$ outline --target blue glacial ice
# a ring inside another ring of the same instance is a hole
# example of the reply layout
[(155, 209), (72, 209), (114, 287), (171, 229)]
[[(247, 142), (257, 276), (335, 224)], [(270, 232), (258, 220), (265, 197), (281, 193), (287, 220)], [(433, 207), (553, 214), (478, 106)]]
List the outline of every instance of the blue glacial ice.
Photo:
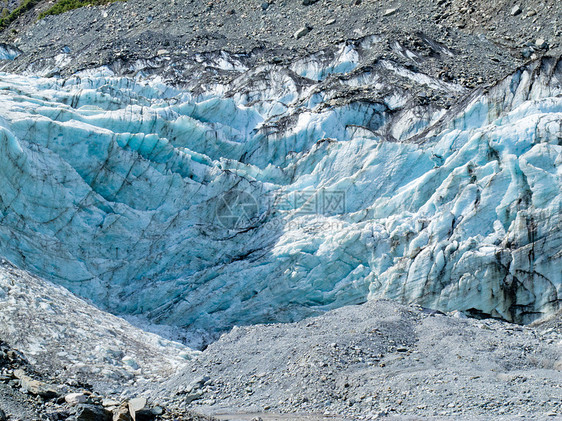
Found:
[(11, 45), (3, 43), (0, 43), (0, 61), (3, 60), (13, 60), (22, 53), (21, 52), (21, 51), (15, 47)]
[[(413, 103), (406, 92), (386, 86), (382, 71), (419, 85), (459, 93), (462, 89), (383, 61), (377, 71), (347, 73), (355, 68), (355, 53), (343, 47), (334, 61), (296, 62), (292, 70), (268, 64), (251, 70), (224, 57), (216, 58), (213, 65), (240, 74), (233, 82), (209, 84), (198, 90), (174, 87), (161, 78), (123, 78), (99, 69), (66, 80), (0, 74), (0, 254), (20, 266), (57, 283), (115, 313), (144, 315), (153, 322), (217, 331), (236, 324), (295, 320), (333, 308), (377, 298), (390, 298), (447, 311), (455, 309), (524, 323), (558, 310), (562, 291), (562, 65), (554, 61), (537, 62), (485, 92), (477, 91), (448, 110)], [(381, 89), (380, 101), (341, 101), (335, 87)]]

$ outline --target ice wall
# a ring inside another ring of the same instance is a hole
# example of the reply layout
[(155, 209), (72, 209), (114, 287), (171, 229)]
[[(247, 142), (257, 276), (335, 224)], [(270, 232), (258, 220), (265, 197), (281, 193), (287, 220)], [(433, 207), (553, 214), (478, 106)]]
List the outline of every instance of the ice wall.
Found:
[[(324, 310), (383, 296), (443, 310), (457, 309), (525, 323), (559, 308), (562, 291), (562, 65), (553, 59), (532, 65), (486, 92), (477, 92), (447, 110), (413, 101), (405, 91), (386, 85), (387, 72), (422, 87), (458, 93), (461, 89), (382, 61), (374, 70), (337, 75), (354, 69), (356, 57), (350, 50), (339, 50), (336, 62), (298, 62), (294, 70), (270, 65), (248, 69), (217, 58), (212, 65), (240, 73), (232, 82), (210, 84), (200, 90), (174, 88), (154, 78), (148, 80), (113, 77), (109, 71), (92, 72), (68, 80), (0, 75), (0, 254), (113, 312), (141, 314), (155, 322), (213, 330), (246, 323), (295, 320)], [(337, 94), (345, 87), (379, 89), (380, 100), (340, 100)]]

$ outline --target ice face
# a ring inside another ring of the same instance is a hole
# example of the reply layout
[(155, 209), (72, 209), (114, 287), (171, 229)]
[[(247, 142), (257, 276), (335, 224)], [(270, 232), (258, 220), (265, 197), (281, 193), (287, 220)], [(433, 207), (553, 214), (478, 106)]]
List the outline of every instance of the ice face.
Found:
[(18, 55), (22, 52), (15, 47), (4, 43), (0, 43), (0, 60), (14, 60)]
[[(142, 314), (155, 322), (218, 331), (234, 324), (296, 320), (328, 309), (383, 297), (444, 310), (456, 309), (525, 323), (559, 308), (562, 284), (561, 188), (562, 184), (562, 65), (552, 61), (538, 63), (517, 73), (486, 93), (477, 92), (449, 110), (414, 104), (404, 91), (388, 89), (380, 72), (389, 72), (418, 85), (455, 93), (462, 89), (383, 62), (377, 70), (321, 81), (304, 81), (292, 71), (271, 65), (250, 69), (219, 56), (212, 64), (241, 73), (230, 85), (210, 84), (200, 90), (173, 88), (157, 78), (147, 80), (112, 77), (110, 72), (92, 72), (67, 80), (0, 75), (0, 254), (117, 314)], [(380, 86), (381, 101), (339, 101), (335, 93), (343, 86)], [(340, 64), (353, 62), (353, 53), (342, 49), (339, 62), (323, 61), (329, 67), (320, 71), (318, 62), (297, 64), (300, 72), (322, 80)]]

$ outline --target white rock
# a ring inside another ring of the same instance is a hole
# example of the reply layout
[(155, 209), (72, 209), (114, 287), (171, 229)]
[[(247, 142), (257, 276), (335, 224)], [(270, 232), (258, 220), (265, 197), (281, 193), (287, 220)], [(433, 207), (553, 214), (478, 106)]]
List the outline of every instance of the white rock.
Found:
[(128, 404), (129, 412), (133, 420), (134, 421), (136, 420), (136, 413), (146, 408), (147, 406), (147, 399), (142, 397), (137, 397), (139, 398), (134, 398), (129, 400)]
[(464, 313), (457, 310), (454, 311), (449, 313), (450, 316), (456, 318), (462, 319), (466, 319), (467, 317)]
[(542, 49), (546, 48), (548, 44), (547, 43), (544, 39), (540, 38), (538, 38), (535, 42), (536, 47), (540, 49)]
[(512, 16), (516, 16), (522, 13), (522, 10), (519, 5), (515, 5), (511, 10), (511, 14)]
[(310, 32), (310, 28), (305, 26), (301, 28), (294, 33), (294, 37), (295, 39), (299, 39), (305, 36)]
[(116, 407), (120, 405), (120, 402), (112, 399), (103, 399), (102, 404), (102, 406), (107, 407)]
[(74, 405), (86, 403), (88, 400), (88, 395), (87, 395), (83, 393), (72, 393), (65, 396), (65, 400), (68, 404), (73, 406)]
[(390, 16), (394, 14), (398, 11), (398, 8), (388, 8), (390, 9), (386, 9), (383, 13), (383, 16)]

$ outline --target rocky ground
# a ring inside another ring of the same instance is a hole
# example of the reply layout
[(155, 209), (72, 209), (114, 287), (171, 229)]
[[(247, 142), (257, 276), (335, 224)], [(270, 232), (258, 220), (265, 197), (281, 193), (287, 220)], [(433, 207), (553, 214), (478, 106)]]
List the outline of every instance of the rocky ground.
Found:
[[(209, 52), (224, 51), (251, 57), (257, 62), (289, 62), (317, 51), (331, 48), (338, 43), (378, 34), (383, 40), (372, 52), (372, 63), (382, 58), (389, 59), (447, 81), (456, 81), (470, 88), (496, 81), (527, 61), (548, 52), (558, 56), (560, 52), (562, 5), (556, 0), (529, 3), (503, 0), (497, 2), (457, 0), (408, 1), (390, 0), (377, 1), (369, 0), (280, 0), (239, 2), (235, 0), (218, 0), (197, 3), (191, 0), (154, 1), (146, 0), (131, 0), (102, 7), (87, 7), (36, 22), (37, 15), (52, 3), (43, 2), (15, 22), (1, 34), (0, 41), (16, 45), (23, 54), (4, 69), (12, 71), (31, 70), (65, 74), (110, 63), (115, 69), (131, 73), (136, 71), (130, 66), (135, 60), (160, 57), (172, 60)], [(404, 54), (405, 49), (413, 51), (414, 55)]]
[(93, 391), (91, 386), (70, 380), (63, 384), (54, 384), (54, 379), (45, 374), (38, 373), (21, 352), (11, 348), (8, 344), (0, 341), (0, 421), (33, 421), (37, 420), (54, 421), (62, 420), (77, 421), (99, 421), (164, 420), (179, 419), (189, 421), (209, 421), (211, 418), (194, 414), (188, 411), (168, 411), (164, 408), (150, 403), (144, 398), (118, 399), (104, 397)]
[(436, 417), (440, 419), (490, 419), (491, 413), (495, 419), (562, 419), (562, 334), (559, 315), (535, 327), (525, 327), (494, 320), (466, 319), (459, 312), (447, 315), (413, 306), (403, 306), (387, 301), (377, 301), (358, 306), (350, 306), (298, 323), (236, 328), (207, 349), (180, 374), (166, 383), (156, 396), (169, 396), (169, 403), (183, 404), (207, 413), (222, 415), (229, 419), (248, 419), (231, 415), (236, 412), (260, 415), (264, 420), (283, 419), (277, 413), (306, 413), (351, 420), (380, 418)]
[(201, 352), (196, 352), (144, 332), (113, 316), (96, 309), (61, 288), (31, 276), (4, 261), (1, 268), (0, 285), (0, 339), (0, 421), (58, 420), (129, 421), (134, 414), (137, 420), (206, 420), (210, 417), (225, 420), (353, 420), (383, 418), (407, 420), (423, 419), (487, 419), (493, 413), (495, 419), (562, 419), (562, 318), (558, 314), (528, 326), (513, 325), (502, 321), (469, 319), (459, 312), (447, 314), (414, 306), (399, 305), (390, 301), (373, 301), (360, 306), (349, 306), (297, 323), (237, 327)]
[(102, 421), (106, 420), (127, 421), (135, 414), (137, 420), (168, 419), (204, 420), (209, 418), (194, 415), (187, 411), (169, 412), (156, 401), (148, 401), (144, 398), (149, 390), (185, 365), (186, 360), (198, 354), (184, 346), (141, 331), (123, 320), (97, 309), (63, 289), (19, 270), (3, 260), (0, 269), (0, 421), (24, 421), (45, 420)]
[[(79, 421), (182, 420), (186, 421), (223, 420), (274, 421), (289, 420), (298, 421), (386, 419), (411, 420), (481, 420), (493, 418), (500, 420), (541, 420), (562, 419), (562, 318), (558, 314), (529, 326), (519, 326), (500, 321), (468, 319), (459, 312), (447, 314), (415, 306), (399, 305), (390, 301), (373, 301), (360, 306), (349, 306), (298, 323), (236, 327), (200, 353), (194, 353), (190, 360), (176, 367), (179, 372), (167, 381), (153, 372), (151, 382), (138, 382), (142, 369), (131, 372), (132, 379), (120, 394), (111, 393), (105, 377), (93, 368), (119, 373), (123, 370), (101, 355), (94, 359), (87, 353), (88, 339), (84, 337), (74, 346), (78, 352), (71, 361), (56, 349), (47, 330), (42, 337), (19, 317), (4, 318), (2, 337), (10, 340), (0, 343), (0, 421), (66, 420)], [(43, 283), (45, 295), (30, 287), (25, 299), (33, 298), (39, 306), (27, 309), (28, 319), (48, 324), (41, 314), (48, 296), (54, 296), (49, 283)], [(72, 297), (69, 304), (59, 309), (57, 321), (69, 337), (91, 329), (84, 323), (73, 323)], [(42, 283), (4, 262), (3, 279), (11, 278), (11, 283)], [(104, 344), (103, 328), (114, 322), (115, 317), (92, 309), (84, 302), (83, 309), (96, 313), (95, 322), (100, 325), (100, 342)], [(143, 363), (141, 355), (149, 349), (155, 361), (169, 358), (170, 350), (139, 347), (130, 354)], [(51, 351), (51, 357), (47, 358), (12, 332), (17, 330), (23, 332), (20, 337), (30, 336)], [(91, 369), (86, 376), (75, 376), (69, 366), (60, 370), (61, 363)], [(132, 341), (117, 333), (117, 339), (124, 348)], [(24, 298), (21, 293), (11, 295), (11, 303)], [(21, 343), (26, 352), (14, 349), (12, 343)], [(3, 304), (3, 313), (12, 309)]]
[(50, 374), (58, 382), (70, 381), (91, 384), (92, 388), (100, 393), (133, 397), (135, 392), (144, 390), (168, 377), (198, 353), (178, 343), (168, 341), (156, 335), (144, 332), (121, 319), (99, 310), (62, 288), (32, 276), (4, 261), (0, 265), (0, 338), (24, 354), (37, 371)]

